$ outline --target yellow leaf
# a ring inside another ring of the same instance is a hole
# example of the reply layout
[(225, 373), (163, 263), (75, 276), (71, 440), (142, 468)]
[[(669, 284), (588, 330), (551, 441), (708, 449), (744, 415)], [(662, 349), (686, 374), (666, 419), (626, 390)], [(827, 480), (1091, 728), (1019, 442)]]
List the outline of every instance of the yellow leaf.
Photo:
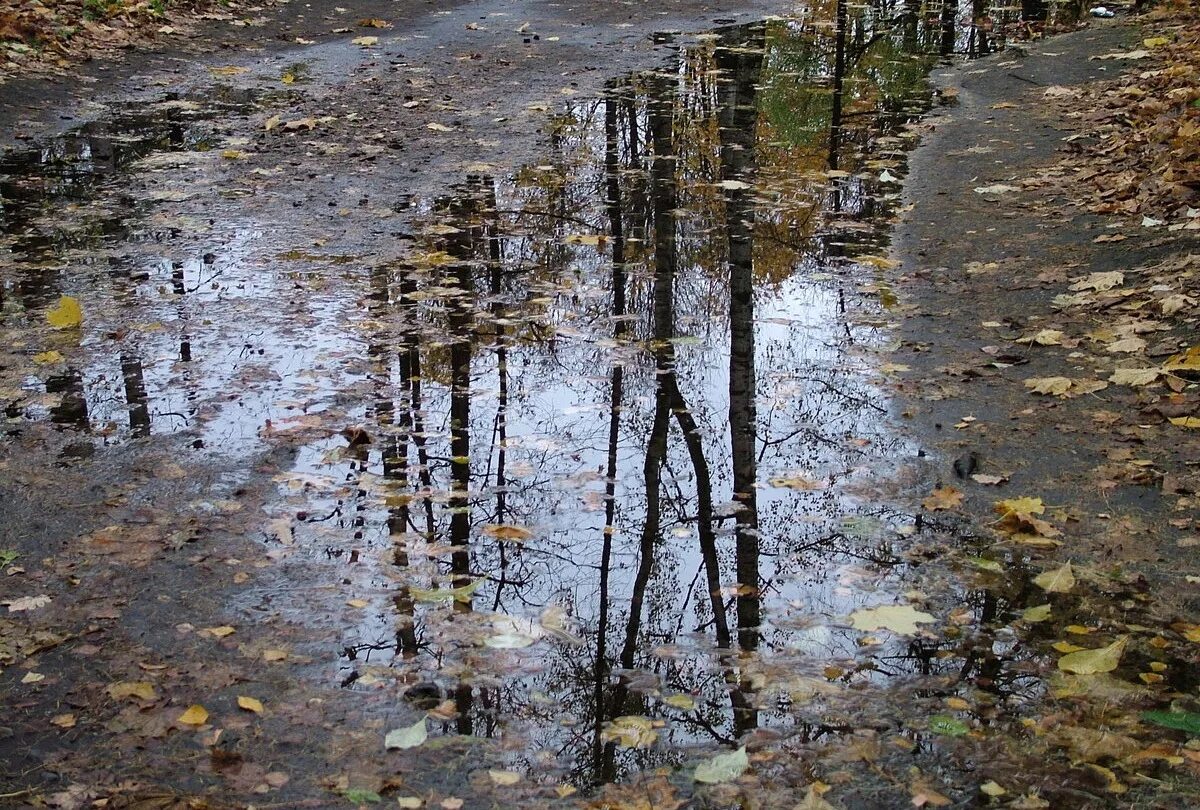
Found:
[(1123, 636), (1104, 648), (1085, 650), (1070, 653), (1059, 659), (1058, 664), (1059, 669), (1081, 675), (1086, 675), (1110, 672), (1116, 669), (1126, 646), (1128, 642), (1128, 636)]
[(55, 350), (35, 354), (32, 359), (34, 363), (41, 365), (46, 365), (59, 363), (63, 361), (63, 355), (59, 352)]
[(365, 47), (373, 46), (377, 44), (379, 40), (377, 36), (362, 36), (352, 39), (352, 43)]
[(221, 153), (223, 158), (230, 160), (238, 160), (244, 158), (244, 153), (241, 151), (233, 149), (227, 149)]
[(484, 534), (499, 540), (514, 542), (523, 542), (534, 535), (529, 529), (514, 525), (492, 524), (484, 526), (483, 531)]
[(1200, 429), (1200, 418), (1196, 417), (1175, 417), (1170, 419), (1171, 423), (1178, 426), (1191, 429)]
[(268, 649), (263, 651), (263, 659), (268, 662), (276, 662), (285, 660), (289, 655), (286, 651), (279, 649)]
[(1183, 353), (1172, 356), (1164, 363), (1163, 368), (1169, 371), (1200, 371), (1200, 346), (1193, 346)]
[(696, 705), (695, 700), (690, 695), (680, 694), (674, 694), (665, 698), (663, 702), (667, 705), (686, 711), (694, 709)]
[(890, 270), (898, 268), (901, 264), (899, 261), (876, 255), (864, 255), (853, 258), (853, 261), (862, 264), (867, 264), (883, 270)]
[(367, 607), (370, 603), (368, 601), (360, 599), (353, 599), (346, 602), (348, 606), (361, 609)]
[(1065, 593), (1070, 591), (1076, 583), (1071, 564), (1067, 563), (1059, 568), (1043, 572), (1033, 579), (1033, 582), (1048, 593)]
[(521, 778), (521, 774), (515, 772), (498, 770), (488, 770), (490, 780), (495, 784), (499, 786), (509, 786), (517, 784)]
[(70, 329), (77, 328), (82, 324), (83, 316), (79, 302), (76, 298), (69, 296), (61, 296), (57, 306), (47, 312), (46, 319), (51, 326), (57, 329)]
[(1060, 396), (1065, 396), (1071, 387), (1073, 381), (1069, 378), (1063, 377), (1048, 377), (1046, 378), (1029, 378), (1024, 381), (1025, 387), (1029, 388), (1035, 393), (1040, 394)]
[(1143, 39), (1144, 46), (1148, 48), (1156, 48), (1170, 43), (1171, 39), (1167, 37), (1151, 37)]
[(237, 696), (237, 703), (240, 708), (257, 714), (262, 712), (264, 708), (263, 704), (256, 698), (245, 696)]
[(68, 729), (74, 727), (76, 724), (76, 716), (70, 713), (55, 715), (50, 721), (51, 724), (64, 729)]
[(241, 74), (247, 72), (248, 68), (236, 66), (226, 66), (222, 67), (209, 67), (210, 72), (214, 75), (219, 76), (231, 76)]
[(200, 631), (201, 634), (211, 636), (217, 638), (224, 638), (236, 632), (235, 628), (231, 626), (219, 626), (217, 627), (207, 628)]
[(1041, 498), (1022, 497), (1018, 498), (996, 501), (992, 509), (1003, 517), (1012, 514), (1023, 514), (1040, 515), (1045, 513), (1045, 506)]
[(198, 704), (194, 704), (187, 709), (177, 720), (178, 723), (197, 726), (203, 725), (207, 720), (209, 716), (208, 711), (202, 706)]
[(1048, 620), (1051, 616), (1051, 605), (1047, 603), (1042, 605), (1029, 608), (1024, 611), (1021, 617), (1022, 621), (1030, 623), (1036, 623)]
[(1060, 653), (1072, 653), (1088, 649), (1067, 641), (1060, 641), (1051, 646)]
[(922, 504), (928, 511), (940, 511), (952, 509), (961, 505), (964, 497), (963, 493), (953, 487), (948, 486), (933, 490), (929, 496), (923, 500)]
[(935, 617), (928, 613), (916, 610), (909, 605), (886, 605), (874, 608), (857, 610), (849, 615), (853, 628), (857, 630), (870, 631), (882, 628), (904, 635), (916, 633), (918, 624), (937, 622)]

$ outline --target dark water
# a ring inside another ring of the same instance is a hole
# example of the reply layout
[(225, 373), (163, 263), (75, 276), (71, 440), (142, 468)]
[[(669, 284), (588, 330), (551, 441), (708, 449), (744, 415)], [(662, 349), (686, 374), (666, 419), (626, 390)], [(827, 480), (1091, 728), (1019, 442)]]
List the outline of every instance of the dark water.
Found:
[[(279, 231), (305, 232), (303, 220), (240, 220), (236, 195), (208, 188), (197, 162), (228, 146), (210, 120), (245, 113), (250, 102), (178, 101), (83, 129), (41, 150), (3, 161), (4, 318), (34, 320), (61, 294), (79, 295), (89, 316), (78, 344), (56, 337), (65, 362), (3, 384), (11, 421), (49, 419), (104, 444), (182, 432), (199, 452), (249, 458), (281, 442), (297, 447), (294, 467), (279, 474), (280, 500), (262, 528), (275, 557), (328, 570), (327, 594), (247, 592), (244, 608), (266, 605), (283, 616), (329, 615), (349, 597), (368, 604), (322, 648), (328, 680), (356, 690), (412, 688), (456, 703), (445, 732), (504, 738), (517, 768), (563, 768), (583, 788), (686, 758), (703, 746), (730, 745), (757, 729), (781, 729), (808, 742), (879, 724), (880, 693), (951, 671), (1007, 700), (1036, 696), (1042, 682), (1001, 666), (1018, 651), (1011, 637), (962, 644), (854, 631), (846, 617), (859, 608), (895, 603), (921, 581), (910, 538), (938, 531), (890, 504), (916, 451), (892, 426), (892, 406), (878, 384), (897, 297), (880, 272), (915, 122), (931, 104), (925, 77), (937, 52), (992, 48), (1000, 32), (945, 24), (902, 6), (863, 10), (842, 6), (825, 19), (787, 20), (716, 30), (683, 47), (659, 70), (611, 79), (603, 95), (550, 113), (543, 154), (507, 174), (473, 174), (438, 198), (408, 201), (399, 262), (295, 248)], [(938, 603), (989, 623), (1015, 614), (1034, 596), (1018, 591), (948, 591)], [(124, 177), (165, 169), (171, 180), (148, 197), (127, 192)], [(215, 200), (204, 217), (168, 208), (204, 192)], [(922, 704), (889, 701), (900, 724), (927, 716)], [(920, 693), (937, 706), (951, 688)]]

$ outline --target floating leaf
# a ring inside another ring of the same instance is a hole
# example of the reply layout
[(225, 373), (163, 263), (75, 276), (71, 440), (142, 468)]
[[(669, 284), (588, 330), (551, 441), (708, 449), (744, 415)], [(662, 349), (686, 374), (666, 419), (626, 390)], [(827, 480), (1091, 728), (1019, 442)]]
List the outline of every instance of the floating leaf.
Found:
[(935, 489), (922, 502), (923, 507), (930, 511), (943, 511), (953, 509), (961, 505), (964, 498), (963, 492), (952, 487), (949, 486)]
[(606, 724), (602, 732), (602, 738), (606, 741), (616, 741), (619, 745), (630, 748), (646, 748), (652, 745), (656, 740), (658, 735), (651, 720), (642, 716), (621, 716)]
[(420, 746), (427, 740), (428, 736), (425, 716), (410, 726), (395, 729), (387, 733), (384, 740), (385, 750), (402, 749), (408, 749)]
[(663, 701), (665, 704), (684, 711), (692, 711), (696, 706), (695, 699), (689, 695), (681, 694), (667, 696)]
[(526, 528), (514, 525), (496, 524), (489, 524), (484, 526), (483, 533), (488, 536), (500, 540), (510, 542), (524, 542), (533, 536), (533, 532)]
[(47, 365), (61, 363), (64, 359), (63, 355), (59, 352), (55, 350), (43, 352), (34, 355), (32, 359), (34, 363), (41, 365)]
[(1094, 649), (1087, 649), (1065, 655), (1058, 660), (1058, 668), (1064, 671), (1082, 675), (1111, 672), (1117, 668), (1128, 641), (1128, 636), (1123, 636), (1105, 647)]
[(263, 712), (264, 708), (263, 704), (258, 699), (247, 696), (237, 696), (237, 704), (241, 709), (258, 714)]
[(1074, 577), (1071, 564), (1067, 563), (1059, 568), (1043, 572), (1033, 579), (1033, 583), (1049, 593), (1067, 593), (1076, 585), (1076, 578)]
[(379, 38), (375, 36), (362, 36), (351, 39), (351, 43), (365, 47), (375, 46), (379, 41)]
[(744, 745), (735, 751), (715, 756), (697, 766), (694, 773), (694, 777), (697, 782), (708, 784), (715, 784), (732, 781), (741, 776), (749, 768), (749, 759)]
[(483, 577), (466, 585), (455, 588), (437, 589), (426, 589), (410, 586), (409, 592), (413, 599), (419, 602), (442, 602), (457, 601), (465, 603), (469, 603), (474, 592), (486, 581)]
[(177, 722), (186, 725), (201, 726), (208, 720), (209, 712), (201, 705), (197, 704), (193, 704), (182, 714), (178, 717)]
[(918, 624), (936, 622), (935, 616), (919, 611), (907, 605), (892, 605), (856, 611), (850, 615), (853, 628), (857, 630), (869, 631), (883, 628), (899, 634), (908, 635), (916, 632)]
[(1184, 731), (1193, 736), (1200, 736), (1200, 713), (1192, 712), (1160, 711), (1148, 711), (1142, 713), (1141, 717), (1145, 721), (1167, 728)]
[(970, 729), (965, 723), (949, 715), (936, 715), (929, 718), (928, 723), (929, 730), (936, 734), (948, 736), (962, 736), (969, 733)]
[(70, 296), (62, 296), (57, 305), (46, 313), (46, 320), (53, 328), (61, 330), (79, 328), (83, 321), (83, 314), (78, 300)]

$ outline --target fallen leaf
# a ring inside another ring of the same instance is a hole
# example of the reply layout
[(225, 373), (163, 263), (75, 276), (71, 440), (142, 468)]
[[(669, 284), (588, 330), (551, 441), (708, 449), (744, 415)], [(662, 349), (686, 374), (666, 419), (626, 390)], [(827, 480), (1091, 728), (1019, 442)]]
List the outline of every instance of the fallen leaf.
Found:
[(1071, 564), (1067, 563), (1059, 568), (1043, 572), (1033, 579), (1033, 583), (1049, 593), (1065, 593), (1070, 591), (1076, 583)]
[(744, 745), (735, 751), (715, 756), (697, 766), (694, 773), (694, 777), (697, 782), (708, 784), (716, 784), (732, 781), (741, 776), (749, 768), (749, 759)]
[(379, 38), (376, 36), (360, 36), (351, 40), (351, 43), (365, 47), (374, 46), (379, 42)]
[(43, 607), (52, 601), (51, 597), (42, 593), (41, 595), (22, 597), (11, 601), (7, 603), (9, 613), (29, 611)]
[(1072, 380), (1066, 377), (1057, 376), (1041, 378), (1029, 378), (1024, 381), (1024, 385), (1035, 393), (1048, 395), (1065, 396), (1072, 386)]
[(62, 362), (64, 358), (62, 354), (54, 349), (53, 350), (36, 354), (32, 357), (34, 363), (41, 365), (48, 365)]
[(1193, 736), (1200, 736), (1200, 713), (1181, 711), (1149, 711), (1142, 713), (1141, 717), (1145, 721), (1167, 728), (1184, 731)]
[(262, 702), (255, 698), (247, 696), (237, 696), (237, 705), (242, 709), (257, 714), (263, 713), (264, 708)]
[(623, 747), (632, 748), (649, 748), (657, 739), (658, 735), (650, 719), (642, 716), (621, 716), (605, 724), (601, 734), (603, 741), (614, 741)]
[(1036, 623), (1048, 620), (1051, 617), (1052, 609), (1049, 603), (1029, 608), (1022, 613), (1021, 620), (1030, 623)]
[(1169, 420), (1171, 424), (1182, 427), (1192, 429), (1200, 429), (1200, 417), (1173, 417)]
[(908, 605), (890, 605), (856, 611), (850, 615), (853, 628), (857, 630), (869, 631), (883, 628), (905, 636), (916, 632), (919, 624), (936, 622), (935, 617), (930, 614), (917, 610)]
[(483, 527), (483, 533), (488, 536), (500, 540), (510, 542), (523, 542), (533, 536), (533, 532), (526, 528), (514, 525), (492, 524), (488, 524)]
[(986, 186), (973, 188), (974, 192), (983, 195), (1000, 195), (1020, 191), (1020, 187), (1004, 184), (995, 184)]
[(1076, 292), (1086, 290), (1105, 291), (1124, 284), (1124, 274), (1119, 271), (1096, 272), (1071, 285), (1069, 289)]
[(197, 704), (193, 704), (182, 714), (178, 717), (177, 722), (186, 725), (201, 726), (207, 721), (209, 714), (207, 710), (201, 705)]
[(428, 737), (426, 718), (422, 718), (410, 726), (398, 728), (388, 732), (384, 739), (385, 750), (406, 749), (417, 747), (424, 743)]
[(942, 511), (956, 508), (962, 504), (965, 495), (953, 487), (941, 487), (933, 490), (931, 494), (922, 501), (923, 507), (930, 511)]
[(956, 718), (949, 715), (936, 715), (929, 718), (928, 723), (929, 730), (934, 733), (945, 736), (962, 736), (967, 734), (970, 730), (966, 724)]
[(493, 784), (500, 786), (509, 786), (517, 784), (521, 779), (521, 774), (512, 771), (494, 770), (489, 770), (488, 775)]
[(70, 296), (62, 296), (57, 305), (46, 313), (46, 319), (51, 326), (59, 330), (71, 329), (80, 327), (83, 321), (83, 314), (78, 300)]
[(1115, 384), (1131, 386), (1135, 387), (1149, 385), (1159, 378), (1162, 371), (1157, 368), (1126, 368), (1122, 369), (1116, 369), (1108, 379)]
[(1123, 636), (1107, 646), (1096, 649), (1087, 649), (1065, 655), (1059, 659), (1058, 666), (1061, 670), (1081, 675), (1111, 672), (1117, 668), (1124, 650), (1128, 643), (1128, 636)]

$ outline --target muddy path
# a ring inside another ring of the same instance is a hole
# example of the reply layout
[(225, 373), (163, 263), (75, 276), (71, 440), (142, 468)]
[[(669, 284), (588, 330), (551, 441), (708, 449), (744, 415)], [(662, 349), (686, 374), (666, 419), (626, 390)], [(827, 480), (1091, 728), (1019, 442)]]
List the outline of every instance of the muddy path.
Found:
[[(935, 97), (925, 77), (941, 53), (982, 49), (978, 29), (889, 6), (789, 14), (771, 4), (621, 6), (483, 2), (392, 15), (365, 3), (331, 15), (389, 21), (303, 46), (238, 44), (198, 60), (133, 63), (72, 123), (24, 108), (29, 138), (0, 158), (4, 346), (0, 347), (0, 400), (5, 407), (0, 508), (3, 614), (0, 618), (0, 795), (13, 806), (108, 807), (565, 806), (619, 807), (970, 804), (988, 783), (1029, 806), (1105, 806), (1104, 773), (1070, 766), (1075, 746), (1149, 746), (1134, 795), (1152, 807), (1181, 755), (1125, 733), (1028, 745), (1050, 692), (1082, 688), (1053, 678), (1052, 638), (1027, 637), (1041, 566), (995, 558), (985, 529), (921, 503), (945, 469), (895, 398), (899, 276), (887, 250), (910, 160)], [(1107, 699), (1155, 709), (1167, 694), (1104, 682)], [(1164, 649), (1165, 684), (1187, 691), (1183, 652)], [(299, 37), (328, 27), (330, 14), (280, 30)]]

